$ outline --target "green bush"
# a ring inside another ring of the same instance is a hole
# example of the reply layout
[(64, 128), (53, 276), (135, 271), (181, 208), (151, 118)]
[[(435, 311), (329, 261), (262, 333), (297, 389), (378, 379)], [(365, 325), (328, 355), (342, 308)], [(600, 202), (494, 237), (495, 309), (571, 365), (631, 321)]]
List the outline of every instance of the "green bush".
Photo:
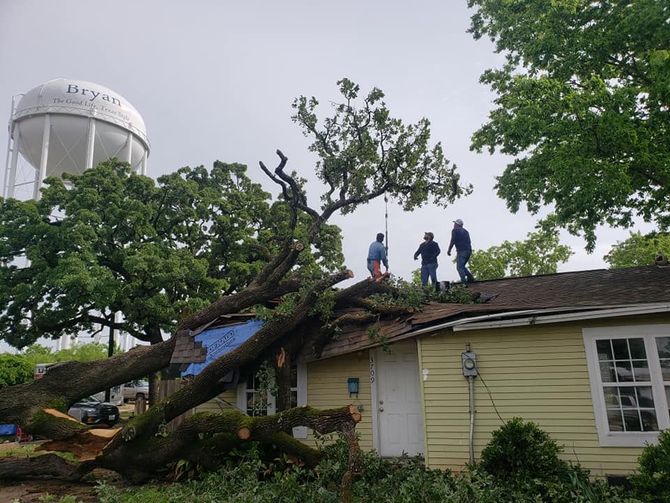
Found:
[(25, 383), (33, 380), (36, 365), (68, 361), (89, 361), (107, 358), (107, 349), (105, 345), (94, 343), (80, 344), (68, 349), (58, 351), (36, 344), (31, 345), (22, 352), (17, 354), (0, 354), (0, 387)]
[(471, 482), (474, 487), (486, 481), (485, 474), (491, 477), (493, 486), (499, 489), (500, 501), (534, 501), (552, 503), (601, 503), (630, 502), (638, 501), (624, 494), (621, 489), (610, 487), (604, 480), (592, 480), (589, 471), (560, 459), (561, 447), (533, 422), (525, 422), (520, 418), (514, 418), (492, 434), (492, 439), (482, 452), (479, 465), (472, 467)]
[(11, 386), (28, 382), (33, 379), (33, 368), (20, 355), (13, 355), (5, 354), (0, 356), (0, 387)]
[(657, 445), (647, 445), (642, 452), (638, 460), (639, 464), (639, 472), (631, 477), (631, 481), (635, 492), (640, 499), (654, 503), (659, 502), (670, 502), (670, 430), (666, 430), (660, 433)]
[[(604, 482), (592, 482), (585, 471), (566, 465), (565, 479), (557, 481), (555, 477), (528, 479), (522, 484), (509, 485), (479, 467), (472, 467), (470, 471), (455, 475), (448, 471), (426, 469), (419, 458), (382, 459), (374, 452), (362, 453), (360, 477), (355, 480), (352, 490), (354, 502), (377, 503), (630, 503), (637, 500), (623, 497), (617, 490), (609, 488)], [(269, 459), (263, 450), (252, 446), (234, 451), (220, 470), (204, 475), (200, 480), (168, 485), (145, 486), (127, 489), (120, 489), (101, 483), (97, 492), (102, 503), (180, 503), (187, 501), (257, 503), (293, 502), (310, 503), (334, 503), (340, 501), (339, 489), (342, 477), (348, 466), (348, 452), (345, 442), (339, 441), (322, 449), (325, 457), (314, 470), (296, 465), (281, 457)]]
[(523, 481), (535, 479), (546, 480), (553, 480), (566, 474), (568, 469), (568, 464), (557, 457), (563, 449), (533, 422), (525, 422), (520, 418), (514, 418), (492, 434), (492, 439), (481, 453), (480, 467), (498, 479)]

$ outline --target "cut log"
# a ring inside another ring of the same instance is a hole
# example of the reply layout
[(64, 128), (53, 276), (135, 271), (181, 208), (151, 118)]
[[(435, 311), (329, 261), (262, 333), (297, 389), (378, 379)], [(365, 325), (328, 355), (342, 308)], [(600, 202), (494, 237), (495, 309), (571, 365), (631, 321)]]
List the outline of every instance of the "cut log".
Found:
[(20, 480), (26, 480), (44, 478), (53, 478), (61, 480), (72, 481), (79, 480), (83, 475), (89, 471), (89, 467), (68, 461), (61, 457), (55, 454), (47, 454), (39, 456), (15, 458), (17, 457), (6, 457), (0, 458), (0, 479), (13, 481)]
[(283, 432), (296, 426), (307, 426), (323, 434), (341, 431), (354, 431), (356, 425), (362, 418), (354, 404), (341, 408), (325, 410), (319, 410), (308, 407), (299, 407), (269, 416), (250, 417), (237, 410), (231, 410), (218, 413), (198, 413), (189, 417), (171, 434), (164, 437), (158, 436), (144, 437), (133, 442), (110, 445), (96, 461), (97, 466), (111, 469), (134, 479), (140, 476), (145, 477), (179, 459), (200, 459), (201, 453), (207, 452), (211, 456), (221, 456), (241, 442), (256, 441), (275, 444), (280, 450), (284, 450), (289, 454), (297, 456), (309, 466), (314, 466), (320, 458), (320, 453)]
[(120, 432), (122, 428), (115, 428), (113, 429), (92, 429), (81, 432), (64, 440), (53, 440), (44, 443), (36, 450), (65, 452), (69, 452), (73, 454), (81, 461), (88, 461), (96, 459), (102, 452), (105, 446), (107, 446), (116, 434)]

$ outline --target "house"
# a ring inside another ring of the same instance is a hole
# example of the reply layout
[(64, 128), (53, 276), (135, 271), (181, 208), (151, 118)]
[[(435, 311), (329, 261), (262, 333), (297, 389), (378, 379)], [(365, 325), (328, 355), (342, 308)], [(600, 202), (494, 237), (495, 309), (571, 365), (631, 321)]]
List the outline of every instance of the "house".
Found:
[[(423, 455), (428, 467), (461, 470), (489, 442), (492, 432), (514, 416), (534, 421), (564, 447), (563, 458), (577, 462), (599, 476), (617, 476), (633, 472), (644, 444), (655, 441), (659, 431), (670, 427), (670, 267), (649, 266), (625, 269), (584, 271), (479, 282), (467, 287), (483, 301), (473, 304), (428, 304), (422, 311), (379, 323), (378, 337), (370, 338), (368, 327), (355, 326), (344, 330), (322, 350), (318, 357), (305, 349), (294, 372), (295, 403), (324, 408), (355, 403), (364, 417), (358, 428), (362, 448), (377, 450), (382, 456)], [(258, 393), (252, 377), (222, 395), (212, 407), (236, 406), (251, 413)], [(305, 430), (293, 432), (311, 443), (311, 435)], [(464, 372), (477, 374), (471, 379), (464, 377)]]

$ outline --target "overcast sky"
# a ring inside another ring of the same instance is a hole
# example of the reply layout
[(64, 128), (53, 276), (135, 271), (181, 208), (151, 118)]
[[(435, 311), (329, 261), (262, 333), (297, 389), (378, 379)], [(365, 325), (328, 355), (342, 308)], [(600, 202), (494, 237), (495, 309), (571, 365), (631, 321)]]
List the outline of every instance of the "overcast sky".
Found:
[[(383, 90), (392, 113), (410, 123), (424, 116), (431, 120), (434, 141), (442, 141), (447, 157), (457, 164), (463, 181), (474, 185), (474, 193), (446, 209), (428, 206), (409, 214), (392, 204), (388, 210), (391, 272), (407, 278), (418, 265), (411, 258), (425, 231), (431, 231), (445, 250), (454, 218), (463, 219), (477, 250), (508, 240), (519, 240), (532, 230), (537, 218), (524, 213), (512, 215), (493, 191), (496, 176), (502, 173), (508, 158), (470, 152), (470, 136), (485, 120), (492, 107), (490, 90), (478, 82), (481, 72), (502, 62), (489, 41), (474, 41), (467, 32), (470, 14), (465, 0), (433, 1), (291, 1), (161, 1), (0, 0), (0, 117), (10, 118), (11, 97), (57, 77), (87, 80), (106, 86), (127, 99), (144, 116), (151, 145), (148, 174), (154, 178), (186, 165), (211, 165), (214, 160), (248, 164), (250, 176), (276, 194), (276, 188), (265, 180), (257, 163), (276, 164), (274, 152), (279, 147), (289, 158), (289, 167), (310, 180), (311, 201), (315, 204), (322, 189), (312, 173), (315, 160), (307, 150), (307, 141), (290, 119), (292, 99), (300, 94), (317, 96), (324, 105), (337, 98), (336, 80), (347, 76), (366, 90), (375, 85)], [(377, 232), (384, 231), (384, 209), (381, 201), (334, 221), (343, 228), (346, 265), (360, 278), (364, 277), (367, 248)], [(574, 249), (575, 255), (561, 270), (579, 270), (605, 267), (602, 257), (617, 240), (625, 239), (629, 231), (601, 229), (596, 253), (586, 256), (583, 240), (563, 234), (563, 241)], [(439, 280), (458, 280), (455, 268), (444, 254), (438, 273)], [(7, 131), (3, 126), (0, 137), (3, 153), (7, 142)]]

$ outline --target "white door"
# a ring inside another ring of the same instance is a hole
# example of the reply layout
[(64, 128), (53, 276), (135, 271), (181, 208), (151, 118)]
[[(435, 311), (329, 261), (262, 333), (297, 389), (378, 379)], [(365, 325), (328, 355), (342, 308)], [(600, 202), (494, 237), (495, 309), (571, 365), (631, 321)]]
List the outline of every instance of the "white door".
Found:
[(415, 341), (391, 345), (390, 352), (378, 348), (376, 358), (377, 408), (379, 448), (380, 456), (400, 456), (404, 453), (411, 455), (423, 454), (424, 440), (417, 353)]

